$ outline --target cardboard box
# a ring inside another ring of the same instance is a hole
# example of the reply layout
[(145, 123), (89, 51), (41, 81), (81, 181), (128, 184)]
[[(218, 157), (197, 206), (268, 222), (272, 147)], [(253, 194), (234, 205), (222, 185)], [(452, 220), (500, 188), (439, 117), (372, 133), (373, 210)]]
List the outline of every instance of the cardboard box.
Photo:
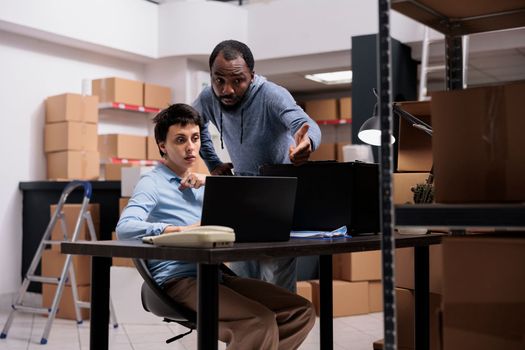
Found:
[(143, 166), (139, 167), (134, 167), (122, 168), (121, 192), (121, 197), (131, 197), (133, 193), (134, 188), (137, 183), (142, 175), (143, 174), (152, 170), (155, 167), (149, 166)]
[(44, 152), (52, 152), (69, 150), (88, 151), (98, 151), (98, 147), (97, 124), (84, 123), (80, 122), (59, 122), (46, 124), (44, 130)]
[[(63, 204), (62, 211), (66, 225), (67, 233), (67, 240), (71, 240), (81, 208), (81, 204)], [(100, 238), (100, 234), (99, 230), (100, 224), (100, 207), (98, 203), (88, 204), (88, 209), (91, 215), (97, 239)], [(58, 220), (51, 234), (51, 239), (54, 240), (60, 241), (64, 240), (64, 235), (61, 226), (61, 220)], [(90, 234), (86, 220), (84, 220), (80, 228), (77, 240), (91, 240)], [(54, 204), (50, 206), (50, 218), (54, 215), (57, 205)], [(52, 250), (60, 251), (60, 249), (58, 245), (52, 245)]]
[(120, 181), (122, 176), (121, 175), (121, 169), (125, 167), (129, 167), (133, 165), (129, 163), (123, 163), (115, 164), (111, 163), (107, 163), (105, 164), (101, 164), (101, 167), (103, 171), (101, 172), (101, 176), (103, 176), (106, 181)]
[(69, 121), (74, 121), (88, 123), (98, 123), (98, 106), (99, 100), (97, 96), (84, 96), (79, 94), (67, 93), (64, 94), (48, 97), (45, 104), (46, 112), (46, 123), (51, 123)]
[(525, 348), (525, 268), (525, 234), (519, 233), (514, 235), (495, 234), (491, 235), (477, 235), (458, 237), (445, 237), (443, 241), (443, 259), (444, 265), (443, 274), (443, 321), (444, 349), (509, 349), (516, 350)]
[(130, 80), (121, 78), (111, 77), (112, 78), (97, 79), (92, 81), (92, 94), (99, 96), (101, 102), (116, 102), (140, 106), (144, 105), (143, 91), (144, 87), (143, 88), (144, 83), (140, 81)]
[[(396, 288), (396, 302), (397, 340), (399, 349), (415, 349), (415, 345), (414, 341), (415, 337), (415, 320), (414, 316), (415, 310), (415, 302), (414, 291), (401, 288)], [(441, 336), (442, 332), (440, 327), (441, 307), (441, 296), (430, 292), (429, 299), (429, 316), (430, 350), (441, 350)], [(472, 349), (470, 348), (460, 348), (463, 349)]]
[(384, 340), (382, 339), (380, 340), (378, 340), (373, 343), (373, 350), (383, 350), (384, 348)]
[(393, 173), (393, 204), (414, 204), (414, 192), (411, 190), (418, 184), (425, 184), (428, 177), (430, 173)]
[[(65, 286), (61, 297), (57, 313), (56, 318), (76, 320), (73, 296), (72, 295), (71, 286)], [(45, 307), (50, 308), (56, 291), (56, 285), (43, 284), (42, 289), (42, 306)], [(80, 301), (90, 302), (90, 286), (77, 286), (77, 289)], [(83, 320), (89, 320), (90, 310), (85, 308), (80, 308), (81, 316)]]
[(335, 99), (321, 99), (317, 100), (311, 100), (305, 102), (305, 111), (312, 119), (317, 120), (334, 120), (339, 118), (338, 101)]
[(367, 251), (365, 252), (360, 252), (337, 254), (333, 255), (332, 259), (333, 261), (333, 278), (348, 281), (362, 281), (379, 280), (382, 278), (381, 255), (381, 251)]
[(70, 179), (85, 180), (93, 180), (98, 179), (100, 170), (99, 168), (100, 158), (98, 152), (90, 151), (60, 151), (60, 152), (47, 153), (47, 178), (51, 180), (55, 180), (59, 179), (64, 180)]
[[(62, 254), (58, 251), (49, 249), (43, 251), (41, 266), (41, 275), (47, 277), (60, 277), (66, 259), (66, 255)], [(91, 281), (91, 256), (73, 255), (72, 258), (72, 262), (77, 286), (81, 286), (90, 285)], [(71, 285), (69, 277), (66, 282), (66, 285)]]
[(352, 98), (350, 97), (346, 97), (344, 98), (340, 98), (339, 101), (339, 119), (352, 119)]
[(308, 300), (312, 303), (312, 286), (310, 282), (306, 281), (297, 281), (296, 284), (297, 290), (297, 294)]
[(172, 101), (171, 94), (171, 88), (163, 86), (146, 83), (144, 83), (144, 106), (162, 109), (168, 108)]
[(435, 202), (448, 203), (523, 202), (525, 198), (525, 182), (522, 177), (525, 172), (525, 158), (520, 151), (525, 149), (525, 138), (522, 133), (525, 128), (525, 118), (523, 118), (523, 101), (525, 94), (525, 83), (515, 83), (507, 85), (484, 87), (433, 93), (431, 106), (434, 126), (433, 143), (435, 186)]
[(151, 136), (147, 137), (147, 159), (150, 160), (160, 160), (164, 159), (161, 156), (154, 136)]
[[(135, 266), (131, 258), (113, 257), (112, 260), (112, 266), (131, 267), (135, 268)], [(112, 240), (117, 240), (116, 233), (114, 232), (112, 232)]]
[[(414, 248), (398, 248), (395, 252), (395, 276), (396, 286), (407, 289), (414, 289)], [(429, 248), (429, 289), (431, 293), (442, 294), (443, 290), (443, 257), (442, 244), (438, 245), (431, 245)]]
[[(341, 317), (369, 313), (368, 290), (368, 282), (352, 282), (333, 280), (333, 317)], [(319, 281), (311, 281), (313, 303), (316, 310), (316, 314), (320, 316), (320, 306)]]
[(121, 214), (124, 209), (127, 205), (129, 201), (130, 197), (123, 197), (119, 198), (119, 213)]
[(336, 150), (336, 160), (340, 162), (344, 162), (344, 153), (343, 148), (348, 145), (351, 145), (351, 142), (338, 142), (335, 144)]
[(383, 287), (381, 281), (369, 281), (368, 285), (369, 297), (369, 312), (383, 312)]
[(311, 155), (309, 159), (314, 161), (317, 160), (335, 160), (336, 158), (336, 151), (335, 144), (333, 143), (321, 143), (318, 147)]
[(101, 160), (107, 160), (112, 158), (127, 159), (137, 159), (141, 160), (146, 159), (146, 137), (134, 135), (114, 134), (105, 134), (103, 135), (99, 135), (99, 149)]
[[(397, 171), (401, 172), (406, 171), (415, 172), (430, 172), (433, 163), (432, 154), (432, 137), (423, 131), (412, 126), (412, 124), (402, 117), (399, 117), (399, 131)], [(415, 102), (403, 102), (397, 103), (399, 107), (427, 124), (432, 125), (430, 101), (417, 101)]]

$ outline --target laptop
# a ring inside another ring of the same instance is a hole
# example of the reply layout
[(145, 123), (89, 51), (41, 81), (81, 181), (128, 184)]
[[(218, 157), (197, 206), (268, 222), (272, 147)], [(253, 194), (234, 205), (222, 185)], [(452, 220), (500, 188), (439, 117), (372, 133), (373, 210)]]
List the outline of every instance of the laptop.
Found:
[(311, 161), (301, 166), (295, 166), (290, 164), (264, 165), (260, 168), (260, 174), (264, 176), (290, 176), (298, 178), (296, 201), (292, 229), (297, 230), (314, 230), (331, 231), (346, 224), (349, 234), (377, 233), (380, 229), (379, 190), (379, 171), (378, 164), (358, 162)]
[(235, 242), (269, 242), (286, 241), (290, 239), (298, 178), (287, 177), (241, 176), (208, 176), (206, 180), (201, 221), (201, 225), (218, 225), (232, 227), (235, 232)]

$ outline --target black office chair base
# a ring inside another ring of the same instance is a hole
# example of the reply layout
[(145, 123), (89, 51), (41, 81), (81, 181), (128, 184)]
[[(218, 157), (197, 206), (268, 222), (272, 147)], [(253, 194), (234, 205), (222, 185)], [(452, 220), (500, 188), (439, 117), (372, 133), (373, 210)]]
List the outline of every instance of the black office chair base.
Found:
[(180, 339), (189, 334), (193, 331), (193, 328), (191, 328), (188, 332), (180, 334), (174, 337), (167, 339), (166, 342), (168, 344), (175, 341)]

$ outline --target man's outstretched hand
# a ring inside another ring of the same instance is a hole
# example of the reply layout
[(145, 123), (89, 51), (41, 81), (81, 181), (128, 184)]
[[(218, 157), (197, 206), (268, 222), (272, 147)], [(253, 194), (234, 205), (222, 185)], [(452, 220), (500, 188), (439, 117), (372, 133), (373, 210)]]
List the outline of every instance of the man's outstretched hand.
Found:
[(291, 145), (289, 149), (289, 153), (290, 161), (295, 165), (300, 165), (307, 162), (309, 157), (312, 152), (312, 148), (310, 139), (308, 133), (309, 125), (305, 123), (301, 127), (294, 135), (295, 143), (296, 146)]

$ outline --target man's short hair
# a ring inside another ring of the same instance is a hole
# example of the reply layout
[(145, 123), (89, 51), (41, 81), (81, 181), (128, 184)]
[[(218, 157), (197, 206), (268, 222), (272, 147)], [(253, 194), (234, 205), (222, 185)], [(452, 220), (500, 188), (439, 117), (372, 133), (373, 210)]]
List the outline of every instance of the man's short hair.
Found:
[[(161, 142), (165, 141), (170, 127), (177, 124), (183, 127), (190, 123), (198, 126), (202, 130), (203, 123), (202, 119), (197, 110), (187, 104), (181, 103), (177, 103), (168, 107), (161, 111), (154, 117), (153, 122), (155, 125), (155, 138), (157, 145)], [(161, 156), (165, 154), (159, 149)]]
[(214, 49), (211, 54), (209, 58), (209, 67), (211, 72), (213, 63), (215, 62), (217, 56), (222, 53), (224, 57), (228, 62), (240, 56), (244, 59), (249, 69), (253, 72), (254, 68), (254, 60), (253, 55), (251, 51), (247, 45), (241, 42), (234, 40), (225, 40), (218, 44)]

